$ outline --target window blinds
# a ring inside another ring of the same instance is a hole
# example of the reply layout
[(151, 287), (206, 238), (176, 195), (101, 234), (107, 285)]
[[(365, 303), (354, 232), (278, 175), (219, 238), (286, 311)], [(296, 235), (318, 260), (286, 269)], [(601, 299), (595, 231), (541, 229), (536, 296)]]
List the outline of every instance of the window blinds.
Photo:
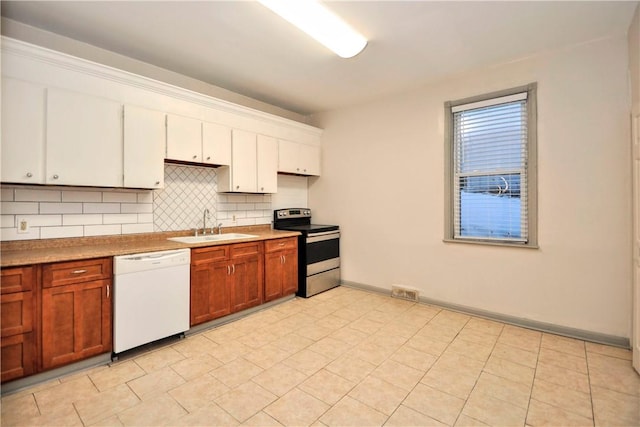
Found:
[(454, 238), (527, 242), (528, 219), (527, 210), (527, 92), (452, 107), (454, 143), (453, 147), (454, 163)]

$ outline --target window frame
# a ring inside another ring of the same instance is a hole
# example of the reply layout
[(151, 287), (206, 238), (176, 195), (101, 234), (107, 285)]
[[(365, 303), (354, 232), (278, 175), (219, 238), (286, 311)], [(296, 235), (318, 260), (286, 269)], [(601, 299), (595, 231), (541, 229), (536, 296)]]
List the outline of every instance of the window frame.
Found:
[[(512, 88), (453, 101), (444, 102), (444, 120), (445, 124), (444, 147), (445, 174), (444, 233), (444, 242), (463, 243), (528, 248), (538, 248), (537, 175), (537, 82)], [(526, 189), (527, 193), (528, 238), (526, 242), (492, 239), (455, 237), (454, 205), (455, 187), (454, 175), (455, 167), (453, 116), (452, 108), (461, 105), (484, 101), (516, 94), (527, 92), (527, 124), (528, 128), (527, 139), (527, 164), (525, 168), (527, 177), (526, 181), (527, 185)]]

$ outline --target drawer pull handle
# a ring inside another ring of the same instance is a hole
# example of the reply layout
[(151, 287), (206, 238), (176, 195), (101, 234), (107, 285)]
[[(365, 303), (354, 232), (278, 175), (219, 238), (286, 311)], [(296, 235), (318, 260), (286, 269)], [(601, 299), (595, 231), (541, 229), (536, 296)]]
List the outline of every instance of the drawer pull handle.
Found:
[(87, 272), (87, 270), (86, 269), (82, 269), (80, 270), (76, 270), (71, 273), (73, 274), (82, 274)]
[(106, 296), (108, 300), (110, 297), (110, 287), (108, 284), (106, 287)]

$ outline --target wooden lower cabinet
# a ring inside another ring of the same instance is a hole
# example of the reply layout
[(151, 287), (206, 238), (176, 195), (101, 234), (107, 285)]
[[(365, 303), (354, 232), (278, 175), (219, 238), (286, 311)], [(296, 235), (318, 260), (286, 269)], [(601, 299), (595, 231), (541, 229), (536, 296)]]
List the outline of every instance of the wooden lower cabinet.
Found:
[(265, 270), (264, 301), (270, 301), (285, 296), (296, 293), (298, 289), (298, 267), (297, 244), (297, 238), (286, 238), (266, 242), (265, 248)]
[(197, 249), (192, 249), (191, 274), (191, 326), (199, 324), (258, 305), (262, 303), (263, 275), (264, 262), (263, 257), (263, 242), (251, 242)]
[(112, 347), (111, 257), (94, 260), (43, 265), (43, 282), (41, 310), (42, 322), (41, 366), (43, 371), (111, 351)]

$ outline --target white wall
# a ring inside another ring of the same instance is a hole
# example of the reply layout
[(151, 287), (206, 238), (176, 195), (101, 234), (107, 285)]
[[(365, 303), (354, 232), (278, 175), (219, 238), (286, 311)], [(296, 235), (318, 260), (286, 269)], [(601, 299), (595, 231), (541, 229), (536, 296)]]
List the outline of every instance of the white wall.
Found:
[(631, 85), (633, 107), (636, 112), (640, 112), (640, 5), (638, 5), (628, 32), (629, 56), (629, 65)]
[[(314, 124), (323, 128), (323, 178), (310, 181), (309, 202), (317, 222), (340, 224), (342, 233), (342, 279), (388, 289), (394, 283), (418, 288), (424, 297), (512, 316), (621, 337), (630, 337), (631, 257), (631, 219), (629, 145), (629, 104), (627, 82), (627, 39), (603, 40), (458, 76), (418, 90), (365, 105), (322, 114), (314, 117)], [(538, 81), (539, 250), (443, 243), (444, 159), (443, 102), (527, 84)]]

